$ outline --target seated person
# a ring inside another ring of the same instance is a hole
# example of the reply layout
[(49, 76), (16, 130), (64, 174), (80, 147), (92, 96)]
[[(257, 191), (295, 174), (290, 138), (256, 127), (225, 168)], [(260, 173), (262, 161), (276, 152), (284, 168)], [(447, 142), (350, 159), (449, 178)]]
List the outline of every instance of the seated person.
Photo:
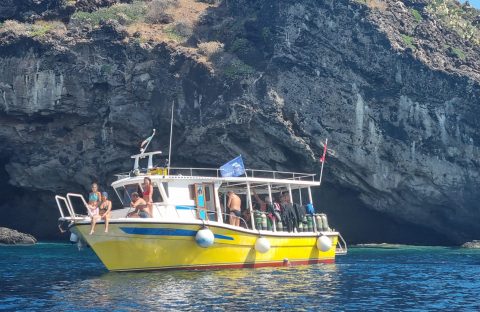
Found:
[(97, 183), (92, 183), (91, 187), (91, 191), (89, 194), (89, 199), (88, 203), (87, 208), (89, 211), (90, 216), (94, 217), (92, 216), (98, 215), (98, 205), (101, 195), (99, 191), (98, 192), (98, 187)]
[(110, 212), (112, 207), (112, 203), (108, 199), (108, 194), (107, 192), (103, 192), (101, 196), (101, 201), (99, 205), (99, 212), (98, 214), (93, 216), (92, 218), (92, 222), (90, 234), (91, 236), (94, 232), (95, 226), (97, 222), (98, 221), (104, 219), (105, 221), (105, 233), (108, 233), (109, 220), (110, 216)]
[(135, 209), (135, 210), (127, 214), (127, 217), (134, 217), (139, 218), (137, 217), (144, 218), (151, 218), (151, 216), (148, 212), (148, 208), (147, 204), (144, 199), (140, 198), (138, 193), (134, 191), (131, 195), (132, 201), (129, 206)]

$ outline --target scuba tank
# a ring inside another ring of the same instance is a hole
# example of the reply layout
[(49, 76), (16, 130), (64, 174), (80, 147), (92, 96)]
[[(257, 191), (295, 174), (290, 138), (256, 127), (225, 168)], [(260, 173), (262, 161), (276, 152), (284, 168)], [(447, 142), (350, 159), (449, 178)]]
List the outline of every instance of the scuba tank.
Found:
[(309, 232), (313, 232), (313, 222), (312, 215), (307, 215), (306, 217), (307, 227)]
[(300, 222), (299, 221), (297, 229), (299, 233), (300, 232), (303, 232), (303, 224), (304, 223)]
[(261, 229), (261, 218), (260, 211), (255, 210), (254, 213), (255, 228), (258, 230)]
[(322, 223), (322, 219), (320, 215), (321, 214), (316, 214), (315, 217), (317, 231), (321, 231), (323, 230)]
[(267, 230), (272, 231), (273, 231), (273, 224), (271, 219), (267, 216)]
[(265, 212), (261, 212), (261, 216), (260, 214), (261, 220), (261, 226), (262, 230), (267, 230), (267, 217)]
[(283, 231), (283, 224), (281, 220), (279, 220), (277, 224), (277, 231)]
[(323, 231), (327, 231), (331, 230), (329, 228), (327, 217), (326, 214), (321, 214), (322, 224), (322, 229)]

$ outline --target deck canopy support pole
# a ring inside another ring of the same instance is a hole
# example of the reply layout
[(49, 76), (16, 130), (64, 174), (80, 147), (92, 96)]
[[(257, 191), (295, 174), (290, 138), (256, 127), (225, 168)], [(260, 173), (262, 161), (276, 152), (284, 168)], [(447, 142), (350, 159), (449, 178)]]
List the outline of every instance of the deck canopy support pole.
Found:
[(269, 182), (267, 185), (268, 189), (268, 191), (269, 199), (270, 203), (273, 203), (272, 192), (271, 188), (271, 184)]
[(300, 188), (298, 188), (299, 193), (299, 197), (300, 205), (303, 205), (302, 196), (302, 189)]
[(223, 196), (223, 200), (224, 216), (223, 216), (225, 219), (226, 222), (227, 210), (227, 196), (226, 192), (224, 192)]
[(252, 226), (252, 229), (255, 230), (254, 214), (253, 213), (251, 197), (250, 182), (248, 182), (246, 183), (247, 189), (247, 209), (249, 209)]
[(291, 186), (292, 185), (288, 184), (288, 188), (290, 203), (293, 203), (293, 199)]
[[(309, 185), (308, 190), (309, 203), (313, 205), (311, 189)], [(315, 234), (317, 231), (316, 220), (315, 215), (312, 216), (313, 222), (313, 226)]]
[[(273, 205), (273, 201), (271, 185), (269, 182), (267, 185), (268, 189), (269, 201), (271, 205)], [(273, 231), (276, 232), (276, 227), (275, 216), (272, 221), (273, 227)]]

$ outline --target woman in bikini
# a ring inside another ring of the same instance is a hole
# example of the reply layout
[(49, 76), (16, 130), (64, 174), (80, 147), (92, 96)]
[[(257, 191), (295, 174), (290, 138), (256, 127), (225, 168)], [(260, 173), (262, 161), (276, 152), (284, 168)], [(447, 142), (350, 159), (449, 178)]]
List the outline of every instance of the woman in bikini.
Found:
[(92, 217), (92, 225), (90, 233), (90, 235), (94, 233), (95, 226), (97, 222), (98, 221), (104, 219), (105, 221), (105, 233), (108, 233), (108, 229), (110, 216), (110, 212), (112, 207), (112, 204), (110, 200), (108, 200), (108, 194), (107, 192), (103, 192), (101, 196), (101, 201), (99, 205), (99, 214), (96, 215)]
[(97, 183), (92, 183), (91, 187), (91, 191), (89, 194), (89, 198), (88, 207), (90, 215), (93, 216), (98, 214), (98, 205), (101, 195), (99, 191), (98, 192), (98, 187)]
[(150, 215), (148, 216), (152, 217), (153, 203), (152, 197), (153, 193), (153, 186), (149, 177), (145, 177), (144, 179), (143, 192), (143, 198), (147, 204), (147, 210), (146, 212)]

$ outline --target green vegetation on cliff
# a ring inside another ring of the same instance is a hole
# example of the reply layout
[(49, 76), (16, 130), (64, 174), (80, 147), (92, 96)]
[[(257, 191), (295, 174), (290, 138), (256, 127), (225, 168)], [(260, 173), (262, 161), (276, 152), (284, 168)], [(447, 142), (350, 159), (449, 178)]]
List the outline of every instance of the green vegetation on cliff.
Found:
[(461, 4), (455, 0), (434, 0), (426, 7), (426, 11), (443, 22), (447, 26), (455, 31), (462, 38), (478, 45), (480, 45), (479, 11), (468, 4), (469, 3)]

